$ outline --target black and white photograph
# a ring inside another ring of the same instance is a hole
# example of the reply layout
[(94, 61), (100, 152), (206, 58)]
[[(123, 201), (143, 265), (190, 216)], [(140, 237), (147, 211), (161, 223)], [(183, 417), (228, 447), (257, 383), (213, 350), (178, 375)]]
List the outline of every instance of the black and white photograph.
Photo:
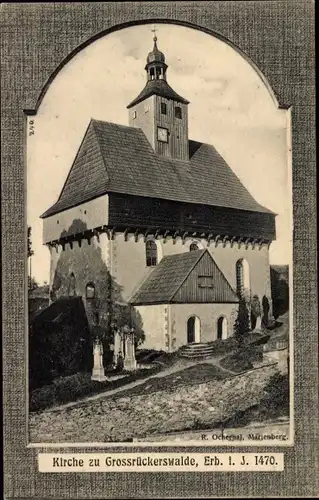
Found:
[(290, 325), (293, 312), (288, 298), (292, 275), (292, 203), (289, 135), (290, 131), (290, 111), (278, 108), (278, 103), (256, 68), (225, 42), (189, 28), (158, 23), (126, 28), (95, 41), (67, 63), (49, 87), (36, 115), (28, 118), (27, 136), (27, 194), (29, 289), (29, 430), (31, 443), (65, 443), (178, 442), (201, 444), (204, 438), (215, 444), (291, 444), (293, 426), (289, 395)]

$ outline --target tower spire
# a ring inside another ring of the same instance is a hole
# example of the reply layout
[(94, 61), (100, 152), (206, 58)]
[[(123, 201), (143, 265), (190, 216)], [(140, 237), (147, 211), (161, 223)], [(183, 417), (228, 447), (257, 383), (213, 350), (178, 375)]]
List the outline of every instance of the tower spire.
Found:
[(153, 39), (154, 44), (153, 49), (147, 56), (147, 63), (145, 68), (147, 72), (147, 77), (148, 81), (155, 80), (166, 80), (166, 72), (167, 66), (165, 63), (165, 57), (163, 53), (158, 49), (157, 42), (158, 39), (156, 33), (156, 29), (154, 25), (151, 31), (154, 34)]
[(155, 42), (157, 41), (156, 32), (156, 28), (154, 24), (153, 27), (151, 31), (154, 33), (153, 40)]
[(154, 24), (152, 29), (153, 30), (151, 30), (154, 35), (153, 38), (154, 46), (153, 51), (156, 50), (158, 50), (157, 43), (157, 39), (158, 41), (156, 34), (156, 28)]

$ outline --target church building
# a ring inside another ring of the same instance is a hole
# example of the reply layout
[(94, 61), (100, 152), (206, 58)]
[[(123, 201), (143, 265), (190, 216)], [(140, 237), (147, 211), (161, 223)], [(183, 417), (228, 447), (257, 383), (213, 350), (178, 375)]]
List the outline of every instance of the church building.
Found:
[(61, 297), (74, 296), (82, 297), (90, 325), (111, 324), (116, 306), (129, 307), (139, 319), (145, 334), (143, 348), (173, 351), (187, 343), (212, 341), (233, 335), (240, 299), (249, 300), (257, 295), (261, 303), (267, 303), (271, 315), (271, 297), (269, 247), (275, 236), (275, 214), (257, 202), (212, 145), (190, 140), (188, 136), (188, 100), (174, 91), (167, 82), (167, 64), (154, 36), (154, 48), (147, 56), (145, 86), (138, 96), (127, 106), (129, 126), (91, 119), (57, 202), (43, 214), (43, 240), (50, 250), (50, 296), (53, 301)]

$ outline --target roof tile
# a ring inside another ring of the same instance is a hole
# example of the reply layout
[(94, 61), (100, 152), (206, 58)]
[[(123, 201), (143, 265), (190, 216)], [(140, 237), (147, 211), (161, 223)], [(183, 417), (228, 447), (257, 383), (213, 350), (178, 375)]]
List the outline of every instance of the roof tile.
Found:
[(109, 192), (204, 205), (232, 208), (240, 210), (269, 213), (273, 213), (258, 203), (251, 195), (225, 161), (212, 145), (189, 141), (190, 161), (184, 161), (162, 157), (155, 153), (141, 129), (95, 120), (91, 121), (76, 158), (57, 202), (41, 216), (44, 218)]
[(214, 274), (218, 274), (218, 281), (223, 293), (219, 289), (214, 295), (215, 299), (214, 302), (221, 302), (218, 298), (222, 295), (228, 302), (238, 302), (237, 296), (223, 274), (218, 267), (209, 251), (206, 249), (190, 252), (182, 253), (164, 257), (130, 299), (130, 303), (137, 305), (140, 304), (154, 304), (174, 302), (174, 297), (183, 284), (186, 279), (199, 262), (206, 252), (213, 262)]
[(169, 85), (165, 80), (151, 80), (146, 83), (144, 88), (141, 92), (127, 107), (128, 109), (142, 101), (147, 98), (153, 95), (157, 95), (180, 102), (185, 104), (189, 104), (189, 101), (188, 101), (176, 93)]

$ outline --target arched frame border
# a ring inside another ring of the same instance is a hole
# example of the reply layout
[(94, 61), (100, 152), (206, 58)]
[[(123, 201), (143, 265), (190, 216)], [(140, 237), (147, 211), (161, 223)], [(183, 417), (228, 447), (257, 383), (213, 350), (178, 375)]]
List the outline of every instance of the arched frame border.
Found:
[(280, 103), (278, 98), (267, 79), (256, 63), (238, 46), (224, 36), (217, 32), (190, 22), (173, 19), (168, 19), (152, 18), (150, 19), (136, 20), (118, 24), (99, 32), (80, 44), (68, 54), (54, 70), (49, 77), (42, 88), (35, 105), (34, 108), (28, 108), (24, 109), (24, 113), (29, 116), (33, 116), (36, 115), (42, 101), (54, 79), (67, 63), (71, 61), (71, 59), (85, 48), (99, 39), (105, 36), (123, 29), (136, 26), (148, 24), (168, 24), (182, 26), (206, 33), (207, 34), (218, 39), (231, 47), (249, 63), (256, 72), (266, 87), (275, 105), (279, 109), (289, 110), (290, 105), (284, 103)]

